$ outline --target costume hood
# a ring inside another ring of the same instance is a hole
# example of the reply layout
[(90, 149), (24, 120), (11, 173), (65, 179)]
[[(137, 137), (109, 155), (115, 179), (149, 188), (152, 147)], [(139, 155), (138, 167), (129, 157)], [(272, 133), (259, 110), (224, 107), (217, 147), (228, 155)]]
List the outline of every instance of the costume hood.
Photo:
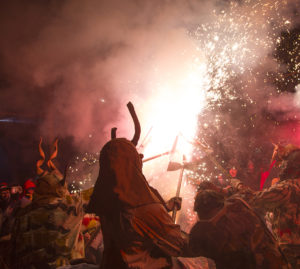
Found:
[(102, 149), (100, 155), (100, 172), (94, 188), (94, 191), (88, 206), (88, 211), (97, 215), (108, 214), (112, 211), (126, 209), (130, 209), (144, 205), (154, 203), (160, 203), (159, 199), (152, 192), (142, 172), (142, 160), (135, 147), (130, 141), (124, 138), (116, 138), (108, 142)]

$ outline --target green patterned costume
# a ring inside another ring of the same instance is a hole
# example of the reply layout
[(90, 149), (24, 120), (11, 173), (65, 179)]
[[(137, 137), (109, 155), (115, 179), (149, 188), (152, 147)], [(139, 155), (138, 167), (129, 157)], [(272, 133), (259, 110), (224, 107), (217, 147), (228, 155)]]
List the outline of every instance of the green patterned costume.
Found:
[(62, 265), (68, 264), (71, 259), (80, 257), (74, 257), (83, 214), (82, 200), (77, 197), (69, 195), (65, 183), (54, 174), (48, 174), (39, 179), (33, 199), (32, 203), (20, 211), (17, 217), (13, 233), (13, 239), (14, 249), (12, 265), (16, 268), (55, 268)]
[(271, 187), (260, 192), (255, 193), (255, 197), (251, 203), (254, 207), (261, 211), (273, 213), (272, 229), (274, 234), (279, 242), (281, 247), (289, 260), (296, 268), (300, 268), (300, 178), (296, 179), (291, 179), (282, 181)]

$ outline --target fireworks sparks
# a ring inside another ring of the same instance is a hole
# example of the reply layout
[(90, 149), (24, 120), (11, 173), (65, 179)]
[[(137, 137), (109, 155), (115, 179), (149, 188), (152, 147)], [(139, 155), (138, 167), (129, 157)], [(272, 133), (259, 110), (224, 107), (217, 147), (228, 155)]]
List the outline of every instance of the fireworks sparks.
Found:
[[(221, 173), (220, 166), (227, 170), (232, 159), (236, 159), (248, 161), (249, 156), (257, 159), (255, 164), (264, 162), (260, 156), (264, 150), (263, 141), (268, 141), (280, 124), (278, 118), (273, 118), (267, 109), (275, 104), (274, 98), (285, 90), (292, 92), (299, 83), (300, 69), (300, 30), (292, 30), (295, 15), (288, 11), (293, 1), (247, 0), (245, 1), (226, 1), (210, 13), (206, 22), (187, 25), (183, 34), (173, 42), (166, 42), (166, 47), (162, 47), (158, 58), (153, 58), (146, 76), (139, 76), (137, 80), (129, 79), (125, 81), (133, 89), (140, 87), (143, 80), (145, 87), (151, 88), (151, 96), (143, 96), (142, 105), (137, 110), (145, 133), (152, 127), (146, 142), (139, 148), (147, 158), (170, 150), (176, 135), (181, 134), (177, 148), (181, 158), (184, 153), (192, 163), (195, 159), (199, 164), (192, 169), (185, 172), (187, 182), (197, 184), (204, 180), (217, 180)], [(165, 198), (174, 195), (177, 175), (166, 176), (166, 168), (169, 158), (165, 156), (145, 164), (145, 174), (162, 193)], [(210, 145), (214, 159), (218, 162), (219, 166), (209, 160), (208, 155), (202, 150), (186, 141), (204, 140)], [(183, 188), (183, 195), (193, 197), (195, 188)], [(87, 172), (90, 177), (83, 176), (79, 182), (90, 182), (92, 175)], [(93, 167), (96, 162), (89, 162), (79, 158), (77, 163), (81, 162)], [(192, 218), (192, 210), (188, 207), (186, 214)], [(105, 99), (99, 98), (100, 103), (105, 103)], [(266, 137), (266, 129), (270, 137)], [(239, 168), (246, 165), (241, 163)], [(277, 87), (274, 91), (274, 82)]]
[[(269, 54), (281, 40), (277, 35), (291, 26), (291, 19), (283, 15), (288, 3), (284, 1), (246, 1), (242, 4), (233, 1), (219, 10), (213, 10), (210, 22), (201, 24), (188, 31), (188, 36), (196, 45), (180, 52), (190, 58), (190, 61), (186, 60), (179, 72), (180, 76), (172, 78), (172, 82), (165, 80), (157, 80), (158, 95), (152, 97), (145, 111), (152, 111), (144, 118), (151, 118), (154, 129), (151, 142), (145, 151), (145, 155), (153, 155), (169, 148), (174, 137), (180, 132), (190, 139), (194, 136), (197, 125), (197, 116), (208, 105), (214, 107), (222, 107), (223, 100), (236, 100), (242, 97), (245, 101), (241, 106), (246, 109), (248, 104), (256, 105), (256, 101), (247, 91), (255, 85), (262, 75), (259, 70), (258, 66), (264, 66), (268, 60)], [(187, 145), (181, 145), (181, 152), (189, 156), (192, 148)], [(225, 123), (220, 119), (220, 115), (216, 114), (214, 121), (217, 127)], [(233, 87), (239, 82), (240, 89)], [(204, 129), (209, 126), (204, 124)], [(299, 64), (294, 67), (299, 68)]]
[(98, 163), (99, 157), (98, 153), (94, 154), (86, 152), (80, 156), (77, 156), (71, 165), (69, 165), (67, 172), (67, 180), (69, 187), (70, 193), (76, 193), (82, 190), (87, 189), (93, 186), (96, 180), (99, 168)]
[[(203, 154), (203, 150), (195, 147), (191, 160), (201, 160), (200, 164), (193, 169), (185, 172), (185, 176), (189, 182), (197, 185), (204, 180), (212, 180), (217, 181), (220, 175), (226, 177), (219, 167), (229, 168), (229, 163), (232, 158), (238, 158), (249, 159), (243, 157), (244, 152), (250, 151), (252, 158), (257, 158), (262, 163), (261, 159), (269, 156), (256, 157), (262, 155), (263, 141), (268, 142), (268, 137), (263, 136), (263, 126), (270, 126), (266, 118), (254, 111), (260, 111), (254, 108), (260, 105), (267, 106), (277, 94), (276, 90), (272, 92), (268, 89), (273, 82), (266, 71), (272, 60), (272, 52), (285, 43), (290, 34), (280, 36), (281, 32), (290, 33), (289, 29), (292, 24), (292, 18), (288, 18), (285, 12), (289, 5), (288, 1), (253, 1), (249, 0), (241, 4), (233, 1), (223, 9), (213, 11), (211, 22), (200, 24), (188, 32), (189, 36), (195, 43), (195, 49), (192, 54), (200, 53), (201, 57), (194, 56), (193, 64), (204, 66), (203, 71), (194, 73), (203, 84), (194, 92), (202, 92), (202, 107), (198, 106), (199, 120), (197, 124), (198, 130), (197, 139), (205, 138), (214, 149), (213, 156), (219, 165), (215, 165)], [(294, 40), (293, 49), (283, 50), (290, 59), (289, 75), (278, 75), (280, 79), (288, 85), (298, 71), (298, 82), (299, 80), (299, 34)], [(169, 194), (170, 187), (167, 183), (160, 185), (159, 189)], [(254, 135), (255, 138), (247, 142), (241, 137)], [(187, 219), (194, 219), (190, 209), (186, 213)], [(192, 188), (183, 195), (189, 196), (196, 190)], [(187, 100), (188, 106), (194, 106), (192, 93), (189, 103)], [(190, 139), (195, 131), (189, 131)], [(196, 119), (193, 117), (185, 118), (191, 121)], [(279, 126), (278, 121), (274, 121), (274, 126)], [(174, 138), (176, 131), (171, 128)], [(262, 87), (265, 91), (257, 92)], [(273, 129), (270, 127), (270, 137)], [(168, 122), (169, 117), (163, 120)], [(274, 64), (269, 68), (274, 69)], [(240, 163), (239, 169), (244, 164)]]

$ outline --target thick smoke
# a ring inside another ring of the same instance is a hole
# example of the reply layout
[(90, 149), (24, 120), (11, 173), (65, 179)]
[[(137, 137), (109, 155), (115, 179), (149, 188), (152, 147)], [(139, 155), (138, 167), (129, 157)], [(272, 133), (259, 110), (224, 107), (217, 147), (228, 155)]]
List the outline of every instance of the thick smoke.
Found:
[[(2, 114), (30, 118), (37, 122), (36, 136), (42, 135), (50, 140), (57, 136), (74, 138), (74, 144), (82, 151), (97, 151), (109, 137), (110, 127), (118, 126), (118, 136), (132, 137), (133, 128), (125, 103), (132, 100), (140, 117), (144, 133), (151, 127), (151, 116), (161, 95), (167, 96), (165, 106), (172, 102), (172, 86), (177, 94), (179, 90), (183, 95), (186, 90), (180, 77), (196, 59), (209, 68), (208, 61), (220, 60), (223, 64), (219, 70), (228, 66), (244, 80), (253, 79), (253, 75), (242, 71), (255, 69), (262, 73), (276, 70), (274, 61), (269, 57), (274, 47), (267, 37), (270, 27), (276, 25), (274, 35), (278, 35), (282, 29), (282, 24), (277, 24), (278, 17), (285, 15), (287, 23), (286, 28), (291, 28), (293, 23), (297, 23), (295, 13), (297, 9), (296, 1), (290, 1), (283, 11), (272, 9), (266, 13), (256, 12), (251, 1), (200, 1), (192, 0), (180, 1), (160, 0), (146, 1), (128, 0), (98, 1), (94, 0), (86, 1), (77, 0), (69, 1), (20, 1), (2, 1), (0, 8), (0, 61), (1, 91), (0, 95)], [(220, 31), (220, 36), (210, 36), (210, 30), (204, 31), (199, 35), (196, 29), (203, 25), (214, 25), (219, 14), (223, 14), (233, 9), (232, 5), (236, 5), (235, 14), (228, 13), (236, 23), (236, 32), (230, 32), (231, 25), (221, 22), (215, 29)], [(256, 80), (243, 90), (242, 94), (256, 101), (258, 112), (269, 108), (267, 103), (261, 101), (268, 93), (257, 90), (260, 85)], [(207, 91), (210, 87), (225, 86), (212, 81), (213, 76), (202, 73), (198, 76), (206, 86), (198, 91)], [(217, 51), (229, 45), (234, 61), (226, 63)], [(265, 25), (252, 33), (253, 40), (242, 40), (245, 29), (252, 31), (256, 25)], [(208, 42), (210, 38), (216, 42), (214, 57), (210, 58)], [(262, 7), (268, 7), (273, 1), (259, 1)], [(240, 47), (232, 42), (236, 38), (242, 42)], [(255, 43), (255, 39), (260, 40), (260, 46)], [(257, 56), (250, 59), (249, 55)], [(219, 79), (218, 74), (213, 77)], [(263, 62), (257, 60), (264, 58)], [(272, 20), (265, 24), (266, 20)]]
[[(92, 144), (107, 140), (107, 130), (121, 119), (125, 127), (117, 126), (126, 133), (130, 122), (123, 122), (123, 115), (127, 113), (125, 104), (130, 100), (141, 108), (155, 89), (148, 80), (156, 63), (157, 58), (163, 56), (163, 69), (167, 74), (168, 68), (176, 62), (186, 42), (184, 25), (190, 21), (189, 15), (202, 17), (203, 11), (197, 14), (193, 6), (189, 7), (187, 3), (175, 3), (167, 1), (150, 1), (146, 3), (137, 1), (74, 1), (31, 1), (26, 3), (22, 1), (11, 1), (1, 4), (1, 67), (2, 85), (1, 102), (2, 111), (36, 118), (41, 122), (39, 131), (45, 136), (73, 136), (86, 150), (92, 137), (96, 137)], [(172, 51), (166, 55), (161, 55), (161, 47), (165, 53), (169, 44)]]

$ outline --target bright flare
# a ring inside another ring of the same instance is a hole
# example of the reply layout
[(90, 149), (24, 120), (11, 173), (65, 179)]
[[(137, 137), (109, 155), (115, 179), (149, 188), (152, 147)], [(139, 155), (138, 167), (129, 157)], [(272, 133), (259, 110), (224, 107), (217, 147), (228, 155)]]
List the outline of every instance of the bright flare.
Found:
[(204, 63), (198, 63), (199, 59), (195, 59), (191, 64), (190, 70), (182, 70), (182, 76), (176, 78), (174, 77), (160, 85), (159, 89), (157, 91), (157, 96), (151, 100), (151, 104), (148, 104), (150, 112), (147, 126), (153, 126), (152, 130), (149, 136), (150, 141), (145, 147), (144, 156), (148, 157), (170, 150), (174, 141), (176, 136), (180, 134), (177, 146), (177, 150), (181, 155), (185, 154), (187, 158), (191, 157), (192, 145), (187, 140), (192, 140), (196, 133), (197, 129), (197, 116), (205, 106), (206, 100), (205, 91), (206, 93), (206, 72), (205, 74), (206, 67)]

